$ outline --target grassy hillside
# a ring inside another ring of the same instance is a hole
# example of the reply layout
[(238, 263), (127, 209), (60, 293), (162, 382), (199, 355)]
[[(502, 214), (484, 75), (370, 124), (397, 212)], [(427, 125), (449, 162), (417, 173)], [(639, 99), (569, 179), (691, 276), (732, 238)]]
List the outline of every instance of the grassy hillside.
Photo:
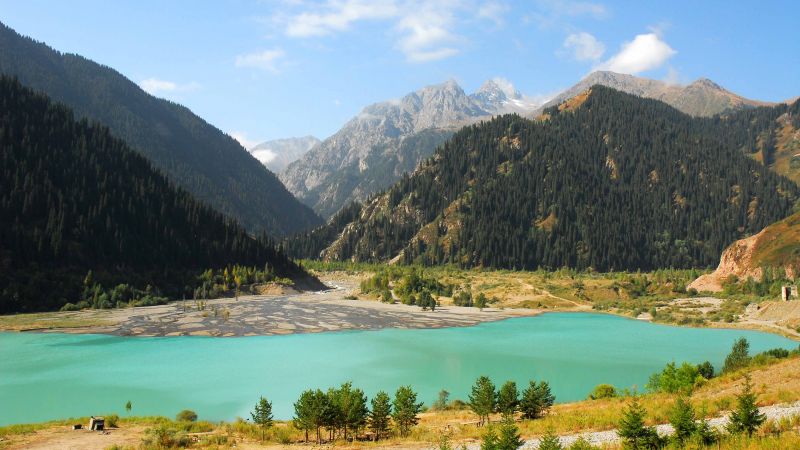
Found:
[(800, 211), (785, 219), (767, 227), (756, 241), (752, 261), (753, 267), (777, 267), (790, 268), (796, 276), (800, 275)]

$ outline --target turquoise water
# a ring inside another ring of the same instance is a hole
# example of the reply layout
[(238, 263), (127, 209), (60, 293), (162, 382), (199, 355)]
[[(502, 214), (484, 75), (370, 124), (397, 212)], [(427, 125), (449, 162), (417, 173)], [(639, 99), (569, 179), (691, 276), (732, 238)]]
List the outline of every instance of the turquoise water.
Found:
[(486, 373), (498, 384), (510, 378), (524, 385), (530, 379), (548, 380), (560, 402), (583, 399), (597, 383), (610, 383), (619, 387), (644, 386), (649, 376), (670, 361), (712, 362), (718, 369), (736, 338), (745, 336), (754, 352), (776, 347), (796, 348), (798, 344), (780, 336), (752, 331), (683, 328), (658, 325), (606, 315), (577, 313), (551, 313), (535, 317), (512, 319), (464, 328), (362, 331), (237, 338), (173, 337), (157, 338), (21, 333), (0, 333), (0, 424), (32, 422), (60, 418), (124, 412), (125, 402), (132, 401), (134, 415), (174, 415), (183, 408), (195, 410), (203, 420), (220, 420), (246, 417), (260, 394), (272, 400), (276, 418), (291, 418), (293, 403), (304, 388), (325, 388), (350, 380), (371, 396), (381, 388), (391, 393), (401, 384), (411, 384), (420, 394), (420, 399), (430, 405), (441, 388), (451, 392), (451, 398), (465, 398), (476, 377)]

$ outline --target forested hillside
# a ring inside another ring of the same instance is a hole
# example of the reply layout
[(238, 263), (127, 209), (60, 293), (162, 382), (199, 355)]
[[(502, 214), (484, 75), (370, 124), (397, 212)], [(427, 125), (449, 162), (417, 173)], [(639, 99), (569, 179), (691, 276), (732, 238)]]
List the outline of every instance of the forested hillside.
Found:
[(549, 108), (537, 122), (510, 115), (461, 130), (413, 173), (348, 216), (357, 218), (334, 232), (331, 225), (294, 238), (287, 246), (299, 256), (316, 257), (321, 247), (324, 259), (384, 260), (397, 257), (400, 261), (534, 269), (566, 266), (602, 270), (646, 270), (661, 267), (702, 267), (715, 265), (722, 250), (735, 240), (789, 215), (798, 197), (798, 186), (776, 175), (748, 156), (756, 148), (760, 134), (789, 109), (786, 105), (748, 110), (721, 117), (692, 118), (657, 100), (644, 99), (596, 85), (590, 91), (557, 107)]
[(112, 133), (148, 159), (174, 182), (219, 211), (236, 219), (247, 229), (254, 232), (266, 231), (273, 235), (280, 236), (318, 225), (322, 221), (312, 211), (294, 198), (277, 178), (233, 139), (180, 105), (151, 96), (118, 72), (77, 55), (60, 53), (43, 44), (22, 36), (0, 23), (0, 73), (17, 77), (22, 84), (44, 93), (55, 101), (62, 102), (73, 110), (78, 117), (97, 121), (109, 127)]
[(107, 128), (84, 120), (76, 121), (71, 111), (30, 90), (9, 77), (0, 77), (0, 217), (0, 312), (51, 309), (77, 299), (87, 272), (93, 269), (96, 279), (109, 283), (131, 283), (141, 289), (149, 285), (168, 295), (180, 296), (190, 290), (200, 269), (223, 267), (234, 263), (265, 267), (277, 276), (314, 282), (266, 238), (254, 239), (237, 224), (174, 186), (144, 158), (112, 135)]

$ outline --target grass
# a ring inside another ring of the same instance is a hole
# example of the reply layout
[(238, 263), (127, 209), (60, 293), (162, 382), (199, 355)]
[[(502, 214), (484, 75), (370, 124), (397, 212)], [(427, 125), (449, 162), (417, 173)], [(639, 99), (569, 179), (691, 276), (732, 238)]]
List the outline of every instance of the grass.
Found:
[(47, 312), (43, 313), (32, 313), (8, 315), (0, 316), (0, 330), (11, 331), (20, 331), (36, 329), (69, 328), (77, 328), (110, 325), (111, 323), (99, 317), (93, 313), (88, 314), (75, 312)]

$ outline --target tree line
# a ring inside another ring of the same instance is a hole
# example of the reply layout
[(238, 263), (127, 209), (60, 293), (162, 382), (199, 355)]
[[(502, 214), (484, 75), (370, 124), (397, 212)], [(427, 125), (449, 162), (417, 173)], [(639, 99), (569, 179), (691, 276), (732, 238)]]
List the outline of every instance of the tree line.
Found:
[(0, 79), (0, 217), (0, 312), (55, 309), (82, 297), (86, 273), (92, 269), (96, 281), (106, 287), (126, 283), (142, 291), (149, 285), (160, 290), (164, 296), (179, 298), (192, 295), (198, 274), (210, 267), (221, 268), (233, 264), (261, 267), (268, 263), (276, 277), (300, 278), (305, 273), (267, 236), (252, 237), (239, 225), (175, 186), (146, 160), (102, 126), (75, 118), (70, 110), (22, 86), (17, 80), (2, 75)]
[(355, 205), (317, 231), (293, 237), (285, 245), (295, 256), (341, 260), (382, 261), (398, 256), (407, 263), (527, 269), (568, 267), (606, 271), (716, 266), (721, 251), (732, 242), (789, 215), (799, 196), (798, 186), (749, 157), (758, 136), (775, 126), (775, 120), (788, 110), (786, 104), (709, 118), (693, 118), (657, 101), (640, 98), (596, 85), (584, 103), (572, 110), (549, 109), (542, 120), (532, 121), (512, 114), (461, 129), (414, 172), (383, 193), (365, 202), (359, 211)]

